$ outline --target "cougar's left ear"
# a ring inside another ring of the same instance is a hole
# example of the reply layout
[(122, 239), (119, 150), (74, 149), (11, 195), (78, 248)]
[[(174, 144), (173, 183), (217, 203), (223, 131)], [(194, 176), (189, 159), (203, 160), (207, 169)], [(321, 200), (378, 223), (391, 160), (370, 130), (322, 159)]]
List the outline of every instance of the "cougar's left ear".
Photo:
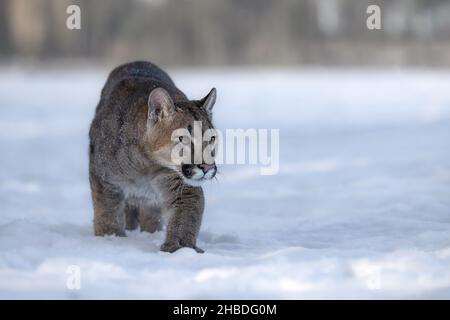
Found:
[(214, 88), (213, 87), (207, 96), (206, 96), (201, 100), (200, 101), (204, 109), (210, 114), (212, 113), (212, 109), (216, 101), (216, 89)]

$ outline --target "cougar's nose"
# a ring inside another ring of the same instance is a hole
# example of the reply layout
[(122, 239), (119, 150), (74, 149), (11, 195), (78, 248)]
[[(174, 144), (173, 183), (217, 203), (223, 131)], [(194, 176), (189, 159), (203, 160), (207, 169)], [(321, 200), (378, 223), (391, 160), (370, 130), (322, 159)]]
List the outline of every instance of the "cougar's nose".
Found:
[(201, 164), (197, 166), (201, 169), (202, 169), (203, 173), (207, 173), (207, 172), (215, 167), (215, 164)]

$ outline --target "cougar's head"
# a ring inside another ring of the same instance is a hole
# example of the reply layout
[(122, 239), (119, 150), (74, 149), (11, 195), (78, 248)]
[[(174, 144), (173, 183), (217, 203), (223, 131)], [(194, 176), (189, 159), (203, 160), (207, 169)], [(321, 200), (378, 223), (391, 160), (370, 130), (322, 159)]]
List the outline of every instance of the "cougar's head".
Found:
[(212, 109), (216, 100), (216, 89), (212, 89), (207, 96), (200, 100), (178, 100), (174, 101), (166, 90), (162, 88), (156, 88), (149, 94), (146, 135), (146, 142), (152, 158), (161, 165), (178, 173), (188, 185), (199, 186), (203, 182), (213, 178), (217, 171), (214, 158), (217, 141), (217, 135), (212, 123)]

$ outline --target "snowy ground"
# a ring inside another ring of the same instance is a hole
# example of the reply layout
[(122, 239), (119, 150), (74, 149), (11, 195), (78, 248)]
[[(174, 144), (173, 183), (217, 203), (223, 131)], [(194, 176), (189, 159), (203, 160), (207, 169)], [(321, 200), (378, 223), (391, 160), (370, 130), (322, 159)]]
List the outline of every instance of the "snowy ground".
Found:
[[(256, 166), (222, 166), (219, 181), (206, 186), (207, 207), (198, 245), (207, 251), (202, 256), (187, 248), (170, 255), (157, 251), (165, 235), (131, 232), (127, 238), (93, 237), (92, 214), (87, 175), (87, 132), (106, 72), (63, 71), (46, 72), (9, 69), (0, 72), (0, 298), (352, 298), (450, 298), (450, 89), (450, 73), (419, 71), (400, 72), (388, 71), (311, 70), (290, 72), (238, 70), (223, 72), (173, 72), (175, 82), (193, 98), (201, 97), (213, 86), (218, 88), (219, 99), (215, 109), (216, 122), (219, 128), (280, 128), (281, 144), (280, 173), (274, 176), (260, 176)], [(81, 290), (68, 290), (66, 270), (71, 264), (81, 267)]]

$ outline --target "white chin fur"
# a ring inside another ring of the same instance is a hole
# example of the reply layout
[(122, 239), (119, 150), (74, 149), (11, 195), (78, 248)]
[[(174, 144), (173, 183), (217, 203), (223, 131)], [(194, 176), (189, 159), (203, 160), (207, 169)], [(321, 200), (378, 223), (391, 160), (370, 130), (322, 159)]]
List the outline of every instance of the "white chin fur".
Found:
[(205, 175), (201, 169), (194, 167), (193, 170), (193, 175), (189, 178), (193, 180), (198, 180), (203, 178)]
[(194, 168), (194, 175), (189, 179), (183, 177), (183, 180), (188, 184), (192, 186), (196, 186), (196, 187), (200, 186), (206, 181), (211, 179), (214, 173), (214, 170), (209, 170), (205, 175), (202, 170), (197, 168)]
[(205, 176), (202, 170), (198, 168), (193, 168), (193, 171), (194, 173), (191, 178), (187, 179), (188, 178), (184, 178), (184, 181), (188, 184), (193, 186), (197, 186), (197, 187), (202, 185), (204, 181), (204, 176)]
[(206, 180), (204, 179), (198, 179), (196, 180), (192, 179), (188, 179), (184, 177), (183, 178), (184, 182), (189, 185), (196, 187), (202, 186), (203, 184)]

